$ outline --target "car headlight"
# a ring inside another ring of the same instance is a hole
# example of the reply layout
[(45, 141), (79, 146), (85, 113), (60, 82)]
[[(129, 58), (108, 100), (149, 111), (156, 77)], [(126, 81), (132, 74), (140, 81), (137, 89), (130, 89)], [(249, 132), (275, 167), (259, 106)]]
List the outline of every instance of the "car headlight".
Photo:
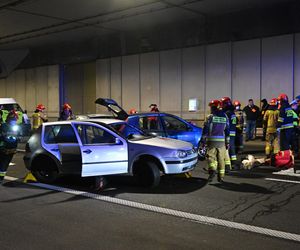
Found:
[(13, 125), (11, 129), (12, 129), (13, 132), (17, 132), (19, 130), (19, 126), (17, 125)]
[(183, 158), (187, 157), (187, 152), (183, 150), (179, 150), (176, 152), (176, 156), (179, 158)]

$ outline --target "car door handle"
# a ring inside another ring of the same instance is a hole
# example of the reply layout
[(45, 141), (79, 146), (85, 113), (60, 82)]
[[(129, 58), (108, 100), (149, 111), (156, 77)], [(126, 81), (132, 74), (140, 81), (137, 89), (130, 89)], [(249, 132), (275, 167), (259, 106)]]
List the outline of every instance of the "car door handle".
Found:
[(89, 154), (92, 152), (90, 149), (86, 149), (88, 150), (84, 150), (83, 152)]
[(51, 150), (51, 151), (56, 152), (60, 151), (59, 150), (58, 148), (54, 148), (52, 149)]

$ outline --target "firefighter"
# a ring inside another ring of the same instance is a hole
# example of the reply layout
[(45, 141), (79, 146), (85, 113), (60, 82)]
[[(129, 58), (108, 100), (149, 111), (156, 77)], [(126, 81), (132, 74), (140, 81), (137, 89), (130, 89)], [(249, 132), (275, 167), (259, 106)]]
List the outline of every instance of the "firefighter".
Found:
[(263, 125), (266, 129), (266, 140), (265, 153), (267, 158), (269, 158), (274, 154), (278, 153), (279, 149), (277, 134), (277, 123), (279, 115), (279, 111), (277, 105), (277, 100), (278, 99), (274, 98), (270, 101), (268, 108), (265, 112), (264, 116), (263, 117)]
[(67, 103), (65, 103), (62, 108), (62, 111), (60, 113), (59, 119), (57, 120), (62, 121), (70, 120), (74, 119), (72, 110), (71, 106)]
[(299, 159), (299, 138), (300, 134), (299, 127), (299, 116), (297, 113), (297, 111), (299, 107), (299, 103), (297, 99), (294, 99), (290, 104), (291, 107), (293, 111), (293, 116), (294, 134), (293, 145), (292, 149), (293, 149), (295, 157), (298, 159)]
[(136, 114), (137, 113), (136, 109), (133, 108), (129, 110), (129, 115)]
[(228, 118), (224, 112), (220, 108), (220, 100), (212, 100), (209, 104), (211, 109), (211, 113), (204, 124), (202, 137), (201, 142), (202, 147), (206, 147), (207, 149), (208, 172), (209, 172), (208, 182), (212, 182), (213, 179), (218, 171), (218, 182), (222, 183), (224, 178), (225, 172), (225, 161), (226, 149), (229, 145), (229, 122)]
[(13, 119), (8, 119), (6, 123), (0, 123), (0, 183), (2, 183), (6, 174), (9, 164), (12, 160), (13, 156), (16, 152), (18, 142), (16, 137), (10, 134), (13, 130), (12, 128), (15, 124), (16, 119), (15, 118)]
[(234, 107), (235, 107), (236, 123), (236, 131), (235, 146), (236, 154), (243, 151), (244, 145), (243, 138), (243, 134), (245, 127), (246, 123), (246, 119), (245, 114), (242, 110), (240, 101), (237, 100), (233, 102)]
[(41, 125), (43, 122), (47, 122), (49, 120), (46, 117), (45, 113), (44, 115), (45, 106), (42, 104), (38, 104), (36, 108), (36, 109), (32, 115), (32, 121), (33, 119), (32, 126), (33, 131), (37, 130)]
[(150, 111), (151, 112), (159, 112), (159, 110), (157, 106), (157, 104), (151, 104), (149, 105)]
[(15, 109), (12, 109), (8, 114), (6, 118), (5, 122), (11, 126), (15, 125), (15, 123), (16, 125), (19, 117), (18, 114)]
[(288, 102), (288, 96), (283, 93), (278, 96), (279, 110), (279, 114), (277, 126), (277, 129), (279, 133), (279, 142), (280, 150), (282, 151), (291, 149), (293, 145), (294, 135), (295, 135), (294, 130), (294, 124), (293, 124), (295, 121), (294, 112)]
[(234, 107), (229, 97), (223, 97), (221, 100), (221, 106), (223, 111), (227, 116), (229, 120), (230, 132), (230, 138), (229, 147), (228, 151), (230, 159), (230, 166), (228, 166), (228, 160), (226, 160), (226, 166), (230, 167), (229, 168), (228, 170), (234, 168), (232, 169), (236, 169), (237, 167), (237, 157), (235, 149), (236, 129), (236, 116), (234, 111)]

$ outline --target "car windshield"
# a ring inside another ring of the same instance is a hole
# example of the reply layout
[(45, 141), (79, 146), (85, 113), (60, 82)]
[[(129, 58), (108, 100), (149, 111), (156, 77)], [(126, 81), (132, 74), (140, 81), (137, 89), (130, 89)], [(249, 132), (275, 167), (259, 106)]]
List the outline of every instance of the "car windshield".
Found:
[(14, 103), (10, 103), (12, 104), (1, 104), (0, 106), (2, 106), (2, 109), (5, 110), (11, 111), (11, 110), (15, 109), (17, 111), (23, 112), (23, 111), (19, 105), (20, 104)]
[(147, 139), (152, 137), (154, 136), (149, 136), (147, 135), (142, 131), (130, 125), (125, 122), (121, 122), (117, 123), (113, 123), (108, 125), (113, 128), (117, 133), (129, 140), (142, 140)]

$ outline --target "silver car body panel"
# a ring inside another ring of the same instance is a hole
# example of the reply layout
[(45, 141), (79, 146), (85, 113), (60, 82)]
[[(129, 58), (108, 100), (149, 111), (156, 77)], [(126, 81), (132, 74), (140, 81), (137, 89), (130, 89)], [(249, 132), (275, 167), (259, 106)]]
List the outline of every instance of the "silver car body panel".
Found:
[[(110, 124), (124, 122), (122, 123), (128, 124), (126, 122), (114, 119), (93, 119), (86, 121), (63, 121), (43, 123), (41, 145), (45, 150), (51, 154), (60, 162), (62, 162), (61, 148), (70, 146), (70, 147), (78, 145), (79, 146), (82, 159), (82, 169), (81, 176), (93, 176), (119, 174), (132, 174), (132, 167), (135, 161), (144, 156), (149, 156), (154, 157), (159, 160), (163, 168), (163, 172), (166, 174), (175, 174), (187, 172), (193, 169), (197, 162), (197, 154), (190, 143), (173, 139), (156, 137), (151, 137), (139, 140), (129, 140), (122, 137), (110, 129), (98, 123)], [(108, 132), (118, 139), (118, 143), (112, 144), (97, 144), (83, 145), (75, 126), (79, 124), (92, 126), (100, 128)], [(44, 140), (45, 126), (61, 125), (59, 124), (67, 124), (72, 126), (76, 135), (78, 143), (68, 143), (46, 144)], [(187, 152), (187, 156), (183, 158), (179, 158), (177, 154), (179, 150)]]

